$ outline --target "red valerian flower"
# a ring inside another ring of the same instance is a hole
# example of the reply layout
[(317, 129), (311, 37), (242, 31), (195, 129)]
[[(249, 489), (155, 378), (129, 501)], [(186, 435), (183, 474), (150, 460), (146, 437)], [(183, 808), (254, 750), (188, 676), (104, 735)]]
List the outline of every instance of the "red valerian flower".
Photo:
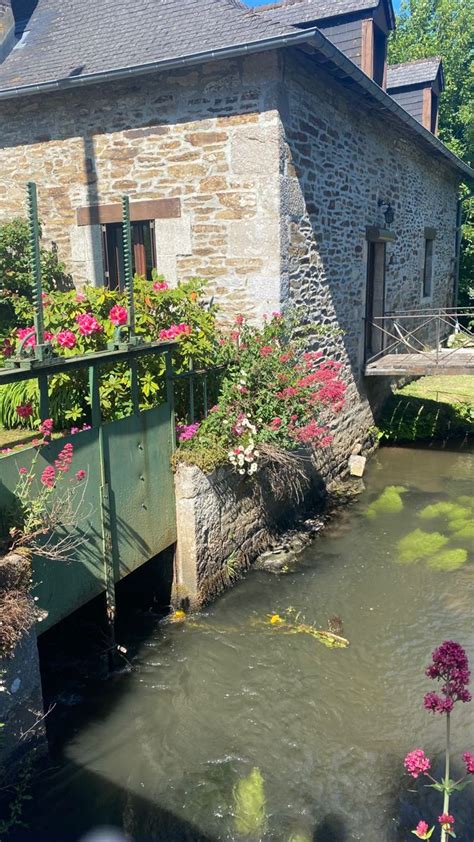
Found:
[(53, 488), (55, 485), (56, 477), (55, 470), (53, 466), (47, 466), (42, 473), (40, 480), (43, 486), (50, 488)]
[(438, 821), (441, 825), (443, 831), (452, 831), (455, 820), (452, 814), (444, 813), (438, 817)]
[(425, 840), (431, 838), (428, 836), (429, 830), (429, 825), (425, 821), (421, 820), (418, 824), (416, 828), (412, 833), (420, 839)]
[(432, 663), (426, 668), (426, 675), (432, 679), (444, 682), (441, 688), (441, 696), (431, 691), (424, 696), (424, 709), (442, 714), (451, 712), (456, 701), (467, 702), (471, 701), (471, 693), (466, 689), (470, 681), (470, 674), (467, 656), (462, 646), (454, 641), (444, 641), (442, 645), (432, 652)]
[(463, 759), (466, 765), (466, 770), (467, 774), (469, 774), (474, 775), (474, 755), (466, 751), (463, 755)]
[(81, 469), (77, 471), (75, 475), (76, 480), (79, 482), (83, 481), (86, 477), (86, 471), (82, 469)]
[(126, 324), (128, 320), (128, 314), (126, 308), (116, 305), (109, 311), (109, 319), (114, 325), (119, 326)]
[(25, 419), (30, 418), (33, 413), (33, 409), (31, 403), (19, 405), (16, 408), (16, 412), (20, 418)]
[(39, 426), (39, 431), (46, 437), (51, 437), (54, 425), (53, 419), (49, 418), (44, 420)]
[(404, 760), (404, 765), (408, 773), (415, 779), (421, 774), (426, 774), (431, 767), (430, 761), (426, 756), (422, 749), (416, 749), (407, 754)]
[(22, 475), (27, 475), (28, 473), (28, 472), (27, 468), (23, 467), (20, 467), (19, 470), (19, 474)]
[(239, 314), (240, 315), (237, 315), (235, 319), (235, 323), (240, 326), (244, 324), (245, 318), (244, 316)]
[(55, 462), (56, 469), (61, 473), (67, 473), (70, 469), (72, 461), (73, 455), (73, 446), (71, 443), (67, 443), (59, 454)]

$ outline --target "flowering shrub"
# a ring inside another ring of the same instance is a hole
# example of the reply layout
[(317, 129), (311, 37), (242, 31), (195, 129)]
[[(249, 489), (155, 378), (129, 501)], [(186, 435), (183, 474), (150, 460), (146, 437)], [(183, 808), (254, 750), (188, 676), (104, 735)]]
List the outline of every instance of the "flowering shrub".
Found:
[[(37, 442), (37, 451), (29, 469), (21, 465), (18, 470), (19, 479), (14, 493), (19, 505), (14, 513), (16, 525), (10, 528), (10, 549), (28, 548), (38, 555), (56, 559), (68, 559), (80, 538), (74, 538), (73, 532), (79, 522), (79, 511), (83, 502), (84, 492), (80, 487), (88, 477), (84, 467), (76, 471), (74, 478), (67, 477), (71, 472), (74, 455), (74, 447), (70, 442), (66, 443), (59, 453), (53, 465), (49, 464), (39, 473), (36, 468), (42, 445), (49, 445), (53, 427), (52, 419), (48, 419), (39, 426), (39, 431), (43, 438)], [(66, 535), (61, 533), (66, 528)]]
[[(215, 363), (218, 346), (214, 308), (203, 306), (204, 284), (198, 280), (190, 281), (172, 289), (156, 275), (153, 281), (135, 278), (135, 308), (136, 334), (146, 342), (160, 339), (178, 341), (179, 347), (174, 356), (174, 368), (177, 373), (188, 370), (190, 361), (201, 367)], [(66, 357), (106, 349), (118, 329), (123, 329), (128, 319), (125, 293), (87, 286), (82, 292), (48, 292), (44, 305), (46, 337), (57, 355)], [(87, 422), (89, 417), (87, 370), (54, 374), (49, 381), (51, 413), (57, 427), (66, 428), (72, 423)], [(34, 429), (38, 421), (38, 395), (36, 381), (26, 381), (0, 388), (0, 424), (7, 428), (25, 426)], [(103, 415), (108, 420), (129, 414), (131, 410), (130, 373), (124, 363), (102, 368), (101, 399)], [(138, 361), (140, 402), (143, 409), (154, 405), (165, 397), (164, 375), (165, 363), (162, 357), (150, 355)], [(27, 301), (21, 312), (27, 327), (18, 329), (8, 336), (3, 347), (4, 359), (12, 355), (23, 339), (27, 349), (33, 349), (36, 341), (31, 305)], [(178, 414), (185, 415), (180, 406), (185, 393), (184, 383), (177, 386)]]
[(215, 446), (226, 449), (228, 461), (242, 474), (256, 473), (263, 448), (274, 447), (293, 451), (302, 445), (325, 448), (333, 441), (327, 424), (344, 406), (345, 385), (340, 376), (341, 364), (324, 358), (322, 352), (304, 352), (302, 341), (290, 339), (294, 328), (292, 321), (276, 313), (262, 328), (252, 327), (241, 315), (237, 318), (234, 330), (220, 341), (220, 358), (226, 367), (218, 401), (191, 441), (185, 444), (187, 450), (205, 447), (212, 450)]
[[(446, 641), (432, 653), (432, 661), (426, 669), (426, 674), (430, 679), (443, 682), (439, 694), (431, 692), (424, 696), (424, 706), (426, 710), (446, 716), (446, 733), (445, 774), (440, 782), (430, 775), (431, 762), (422, 749), (415, 749), (408, 753), (404, 761), (405, 770), (415, 779), (425, 775), (432, 783), (426, 785), (443, 793), (443, 813), (437, 817), (441, 833), (441, 842), (447, 842), (448, 837), (455, 838), (455, 817), (449, 813), (450, 797), (453, 792), (461, 791), (470, 783), (469, 776), (474, 774), (474, 755), (468, 752), (462, 754), (466, 769), (466, 773), (458, 782), (450, 779), (450, 716), (457, 701), (466, 702), (471, 701), (471, 695), (467, 689), (470, 681), (470, 674), (467, 656), (462, 646), (455, 641)], [(427, 840), (433, 836), (436, 825), (429, 826), (425, 820), (421, 820), (412, 832), (418, 839)]]

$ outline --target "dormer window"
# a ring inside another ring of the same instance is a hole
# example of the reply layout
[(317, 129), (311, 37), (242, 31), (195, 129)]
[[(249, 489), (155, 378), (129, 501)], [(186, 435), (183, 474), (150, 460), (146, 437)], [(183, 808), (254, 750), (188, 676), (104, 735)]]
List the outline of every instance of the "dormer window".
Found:
[(438, 129), (438, 115), (439, 97), (444, 88), (444, 80), (441, 60), (437, 58), (428, 58), (388, 67), (387, 92), (409, 113), (428, 130), (437, 135)]

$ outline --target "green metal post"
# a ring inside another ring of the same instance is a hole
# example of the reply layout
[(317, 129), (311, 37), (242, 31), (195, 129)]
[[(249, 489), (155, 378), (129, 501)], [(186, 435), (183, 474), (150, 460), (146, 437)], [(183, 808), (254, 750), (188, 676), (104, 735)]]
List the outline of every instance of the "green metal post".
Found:
[(28, 220), (29, 228), (30, 256), (30, 264), (33, 277), (33, 290), (34, 322), (36, 333), (36, 344), (40, 346), (44, 345), (44, 325), (42, 291), (39, 234), (39, 228), (36, 184), (28, 181), (27, 188)]
[(194, 385), (195, 379), (193, 374), (194, 368), (193, 360), (191, 358), (189, 361), (189, 369), (190, 373), (189, 382), (189, 419), (191, 424), (193, 424), (195, 420), (195, 410), (194, 389)]
[(91, 408), (92, 429), (97, 430), (100, 472), (100, 483), (102, 538), (103, 569), (106, 604), (106, 615), (109, 639), (109, 666), (111, 670), (114, 666), (114, 656), (116, 644), (115, 631), (116, 602), (111, 523), (111, 515), (108, 476), (108, 468), (101, 415), (99, 382), (100, 370), (98, 365), (92, 365), (89, 369), (89, 396)]
[(131, 337), (135, 331), (135, 312), (134, 301), (133, 278), (132, 249), (132, 244), (130, 214), (130, 204), (128, 196), (122, 196), (122, 217), (123, 239), (124, 272), (125, 290), (127, 295), (128, 315), (128, 323)]
[(172, 352), (167, 350), (165, 357), (166, 363), (166, 380), (167, 400), (170, 410), (171, 440), (171, 447), (173, 453), (176, 448), (176, 426), (174, 400), (174, 382), (173, 375)]

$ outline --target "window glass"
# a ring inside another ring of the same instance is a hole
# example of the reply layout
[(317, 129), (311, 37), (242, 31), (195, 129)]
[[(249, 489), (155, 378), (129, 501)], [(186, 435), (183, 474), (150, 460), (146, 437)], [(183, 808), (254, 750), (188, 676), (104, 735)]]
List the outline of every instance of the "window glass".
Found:
[[(105, 285), (110, 289), (123, 289), (124, 285), (123, 262), (123, 236), (121, 223), (102, 225), (102, 235), (105, 277)], [(156, 262), (154, 234), (154, 223), (149, 221), (131, 223), (132, 247), (132, 260), (133, 272), (151, 279)]]
[(430, 297), (432, 292), (433, 257), (433, 251), (434, 241), (431, 239), (426, 239), (425, 242), (424, 267), (423, 272), (423, 297), (426, 298)]

